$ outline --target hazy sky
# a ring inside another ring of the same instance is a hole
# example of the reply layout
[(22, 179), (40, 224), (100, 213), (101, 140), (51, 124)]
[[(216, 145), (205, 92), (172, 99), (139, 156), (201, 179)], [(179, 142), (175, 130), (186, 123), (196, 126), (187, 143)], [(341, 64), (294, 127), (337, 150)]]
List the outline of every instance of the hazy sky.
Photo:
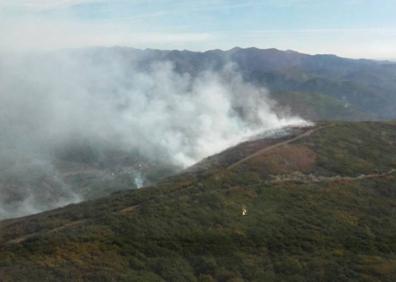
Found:
[(53, 48), (120, 45), (141, 48), (181, 49), (202, 50), (219, 48), (228, 49), (235, 46), (248, 47), (291, 49), (311, 53), (331, 53), (351, 57), (396, 58), (396, 0), (239, 0), (78, 0), (0, 0), (0, 32), (2, 36), (0, 43), (1, 49), (40, 48)]

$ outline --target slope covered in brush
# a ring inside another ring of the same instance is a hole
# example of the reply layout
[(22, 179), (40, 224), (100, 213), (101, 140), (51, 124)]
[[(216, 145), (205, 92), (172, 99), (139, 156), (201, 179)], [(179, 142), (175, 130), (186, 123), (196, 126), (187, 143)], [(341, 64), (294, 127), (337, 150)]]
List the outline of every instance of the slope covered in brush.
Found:
[(5, 281), (40, 281), (46, 280), (85, 281), (296, 281), (394, 281), (396, 277), (396, 171), (396, 123), (384, 123), (322, 123), (309, 128), (290, 129), (287, 135), (245, 142), (205, 161), (197, 168), (167, 179), (155, 186), (144, 189), (117, 193), (105, 198), (75, 205), (29, 217), (0, 222), (0, 277)]

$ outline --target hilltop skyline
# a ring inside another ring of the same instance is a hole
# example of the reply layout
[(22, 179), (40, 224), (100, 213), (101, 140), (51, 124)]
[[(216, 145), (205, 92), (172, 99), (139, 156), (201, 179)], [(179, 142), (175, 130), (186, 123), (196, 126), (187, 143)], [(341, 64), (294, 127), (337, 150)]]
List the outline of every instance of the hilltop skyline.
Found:
[(230, 49), (236, 46), (247, 47), (290, 49), (311, 54), (322, 53), (330, 53), (346, 57), (359, 58), (396, 59), (396, 51), (391, 47), (396, 45), (396, 25), (393, 15), (396, 8), (396, 3), (390, 0), (376, 1), (364, 0), (330, 1), (294, 0), (275, 1), (271, 0), (265, 1), (250, 0), (242, 2), (231, 0), (218, 0), (193, 2), (180, 0), (176, 1), (162, 0), (157, 1), (125, 0), (108, 1), (104, 0), (40, 0), (36, 1), (24, 0), (11, 1), (7, 0), (0, 0), (0, 30), (5, 39), (0, 43), (0, 49), (6, 50), (25, 49), (45, 49), (76, 48), (94, 46), (126, 46), (140, 48), (175, 49), (186, 49), (200, 51), (211, 49)]

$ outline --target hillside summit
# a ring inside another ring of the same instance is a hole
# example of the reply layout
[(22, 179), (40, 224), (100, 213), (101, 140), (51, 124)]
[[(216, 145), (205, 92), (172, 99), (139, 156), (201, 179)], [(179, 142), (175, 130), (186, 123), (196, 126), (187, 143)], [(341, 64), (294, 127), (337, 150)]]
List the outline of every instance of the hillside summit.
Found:
[(138, 190), (118, 192), (106, 197), (27, 217), (0, 222), (0, 276), (2, 281), (396, 281), (396, 122), (328, 122), (305, 128), (290, 129), (288, 134), (248, 141), (209, 158), (180, 174), (166, 179), (154, 186)]

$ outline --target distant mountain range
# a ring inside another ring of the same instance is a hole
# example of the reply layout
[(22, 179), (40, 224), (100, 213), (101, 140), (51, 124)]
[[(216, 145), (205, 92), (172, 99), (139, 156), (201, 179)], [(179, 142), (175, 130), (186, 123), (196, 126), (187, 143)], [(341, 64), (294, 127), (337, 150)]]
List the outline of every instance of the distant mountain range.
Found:
[(396, 118), (396, 63), (388, 61), (380, 61), (361, 59), (357, 60), (338, 57), (334, 55), (308, 55), (293, 51), (281, 51), (276, 49), (236, 48), (227, 51), (217, 50), (212, 50), (204, 52), (182, 51), (174, 50), (170, 51), (146, 49), (142, 50), (127, 48), (115, 47), (107, 48), (88, 49), (83, 52), (92, 52), (96, 57), (110, 53), (125, 56), (125, 60), (134, 60), (143, 68), (153, 62), (164, 61), (171, 61), (178, 72), (193, 74), (209, 69), (219, 70), (229, 63), (235, 64), (246, 80), (259, 86), (266, 87), (271, 91), (273, 98), (283, 106), (288, 106), (293, 113), (297, 113), (306, 118), (317, 120), (380, 120)]

